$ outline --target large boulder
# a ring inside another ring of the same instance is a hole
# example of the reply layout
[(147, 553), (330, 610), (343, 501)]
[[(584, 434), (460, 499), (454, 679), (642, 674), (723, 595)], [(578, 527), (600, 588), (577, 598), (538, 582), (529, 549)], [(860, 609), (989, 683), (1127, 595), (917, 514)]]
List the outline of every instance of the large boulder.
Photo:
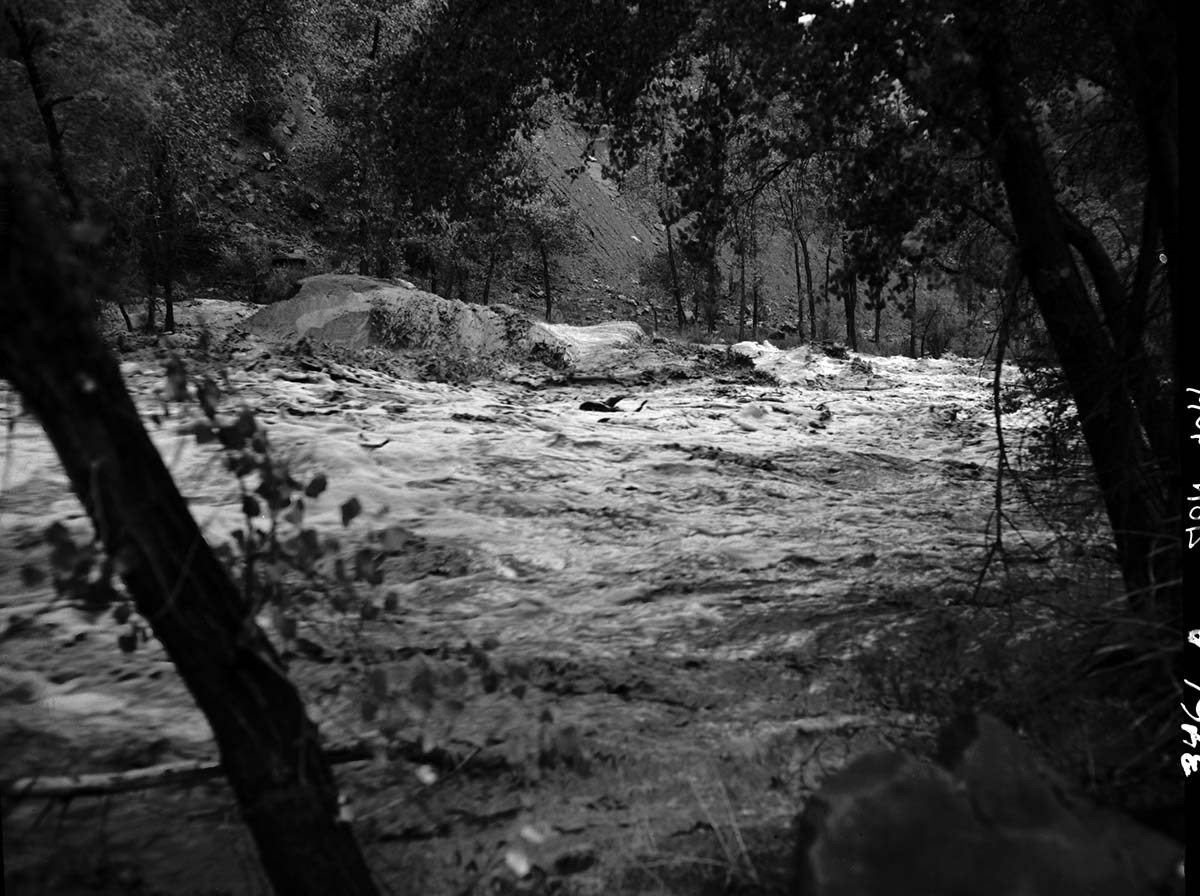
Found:
[(600, 368), (643, 341), (645, 334), (635, 322), (619, 321), (585, 327), (536, 323), (508, 305), (479, 306), (445, 298), (417, 289), (403, 281), (384, 281), (360, 276), (327, 274), (304, 278), (295, 297), (260, 309), (244, 322), (249, 331), (267, 338), (288, 341), (305, 338), (312, 343), (359, 349), (370, 347), (427, 350), (448, 358), (463, 358), (478, 362), (535, 359), (557, 366)]
[(939, 765), (897, 752), (877, 752), (862, 756), (826, 782), (799, 817), (799, 896), (1139, 896), (1183, 894), (1183, 851), (1181, 846), (1125, 817), (1094, 806), (1072, 795), (1013, 732), (991, 716), (981, 715), (949, 731)]
[(303, 279), (295, 297), (263, 308), (247, 319), (245, 326), (253, 333), (275, 339), (290, 340), (305, 337), (312, 343), (359, 349), (371, 346), (423, 349), (482, 358), (529, 350), (531, 322), (516, 310), (504, 305), (486, 306), (471, 305), (424, 292), (403, 281), (385, 281), (354, 275), (324, 274)]

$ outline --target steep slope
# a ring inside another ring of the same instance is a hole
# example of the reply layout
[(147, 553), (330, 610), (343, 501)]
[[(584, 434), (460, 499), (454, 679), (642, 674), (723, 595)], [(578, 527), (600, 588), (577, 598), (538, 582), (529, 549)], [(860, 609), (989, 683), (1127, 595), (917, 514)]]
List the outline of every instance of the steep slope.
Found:
[(551, 122), (532, 142), (539, 169), (548, 180), (550, 192), (566, 200), (577, 216), (581, 232), (586, 235), (583, 251), (577, 256), (558, 259), (569, 279), (591, 289), (603, 288), (628, 293), (637, 290), (641, 267), (665, 246), (663, 230), (655, 223), (655, 209), (633, 197), (622, 195), (616, 184), (601, 173), (605, 149), (602, 141), (597, 141), (590, 155), (586, 134), (560, 117)]

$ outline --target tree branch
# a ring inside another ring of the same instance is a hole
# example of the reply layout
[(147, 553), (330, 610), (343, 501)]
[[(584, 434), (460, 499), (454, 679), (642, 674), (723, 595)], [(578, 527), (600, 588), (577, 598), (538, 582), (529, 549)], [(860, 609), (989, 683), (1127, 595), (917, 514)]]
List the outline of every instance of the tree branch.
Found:
[(72, 101), (76, 98), (75, 95), (68, 95), (46, 100), (45, 109), (51, 110), (60, 104), (64, 104)]
[(41, 119), (50, 155), (50, 166), (56, 184), (67, 203), (72, 216), (78, 218), (80, 214), (80, 202), (67, 171), (64, 148), (62, 142), (63, 129), (54, 114), (54, 107), (70, 98), (48, 98), (35, 53), (45, 42), (43, 29), (29, 27), (21, 7), (17, 6), (15, 10), (6, 8), (4, 15), (17, 38), (19, 56), (25, 70), (26, 78)]
[(1008, 224), (992, 212), (965, 199), (960, 199), (960, 203), (964, 209), (973, 214), (996, 231), (1011, 244), (1015, 246), (1017, 242), (1016, 234)]
[(1087, 226), (1070, 210), (1060, 206), (1060, 215), (1063, 220), (1066, 240), (1079, 254), (1090, 274), (1104, 314), (1105, 324), (1115, 345), (1119, 345), (1126, 321), (1125, 293), (1122, 279), (1093, 231)]

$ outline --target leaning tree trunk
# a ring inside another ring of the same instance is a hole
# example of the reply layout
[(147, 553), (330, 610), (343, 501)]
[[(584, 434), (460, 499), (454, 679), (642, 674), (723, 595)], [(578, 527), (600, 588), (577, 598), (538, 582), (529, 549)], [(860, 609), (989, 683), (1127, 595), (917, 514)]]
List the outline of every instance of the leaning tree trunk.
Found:
[(1072, 393), (1114, 534), (1126, 589), (1132, 605), (1164, 621), (1175, 621), (1182, 611), (1181, 546), (1173, 518), (1177, 503), (1169, 493), (1172, 471), (1161, 470), (1142, 433), (1146, 429), (1128, 385), (1121, 376), (1116, 348), (1105, 332), (1068, 243), (1068, 223), (1059, 211), (1047, 165), (1005, 35), (992, 31), (979, 35), (980, 83), (986, 99), (995, 162), (1005, 188), (1020, 251), (1021, 262)]
[(376, 889), (350, 826), (339, 818), (337, 783), (321, 751), (319, 735), (269, 641), (248, 615), (247, 605), (204, 540), (126, 391), (117, 364), (100, 340), (87, 305), (88, 282), (60, 234), (46, 223), (24, 179), (6, 165), (0, 172), (0, 374), (9, 380), (43, 425), (108, 554), (129, 560), (122, 578), (141, 615), (149, 622), (211, 726), (225, 770), (256, 844), (266, 873), (278, 894), (374, 894)]

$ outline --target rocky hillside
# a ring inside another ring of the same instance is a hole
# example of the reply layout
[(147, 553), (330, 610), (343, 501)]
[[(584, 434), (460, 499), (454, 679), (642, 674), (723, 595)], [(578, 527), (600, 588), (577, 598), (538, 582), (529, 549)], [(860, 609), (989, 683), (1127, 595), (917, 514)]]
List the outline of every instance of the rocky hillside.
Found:
[(541, 172), (547, 177), (551, 191), (566, 200), (576, 216), (583, 240), (580, 253), (557, 259), (565, 279), (564, 311), (569, 310), (583, 322), (616, 317), (652, 318), (652, 302), (641, 282), (643, 268), (665, 245), (665, 235), (650, 204), (636, 195), (623, 195), (615, 183), (602, 175), (605, 148), (601, 140), (589, 148), (586, 133), (561, 118), (550, 122), (532, 141)]

